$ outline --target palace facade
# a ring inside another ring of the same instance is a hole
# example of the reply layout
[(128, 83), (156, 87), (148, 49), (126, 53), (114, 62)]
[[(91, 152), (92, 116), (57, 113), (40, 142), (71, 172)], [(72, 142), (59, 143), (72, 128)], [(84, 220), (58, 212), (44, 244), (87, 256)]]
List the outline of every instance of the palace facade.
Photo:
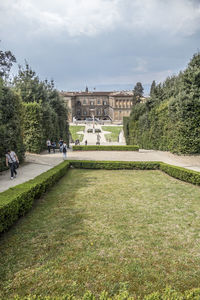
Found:
[(61, 94), (70, 111), (69, 120), (72, 121), (75, 119), (78, 120), (84, 120), (89, 119), (94, 116), (96, 118), (100, 120), (109, 120), (113, 122), (122, 122), (124, 116), (129, 116), (133, 105), (133, 91), (108, 92), (99, 92), (95, 91), (90, 93), (86, 88), (86, 92), (61, 92)]

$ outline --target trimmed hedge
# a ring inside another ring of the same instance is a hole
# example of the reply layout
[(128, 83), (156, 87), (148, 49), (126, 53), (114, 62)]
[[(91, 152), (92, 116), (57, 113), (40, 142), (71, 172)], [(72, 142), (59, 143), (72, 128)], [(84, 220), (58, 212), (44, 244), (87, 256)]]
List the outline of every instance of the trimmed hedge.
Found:
[(191, 183), (195, 185), (200, 185), (200, 172), (195, 171), (187, 169), (186, 169), (182, 167), (175, 166), (160, 162), (160, 170), (175, 178), (186, 182)]
[(70, 163), (74, 168), (94, 169), (98, 169), (115, 170), (125, 169), (146, 170), (155, 170), (159, 169), (159, 162), (154, 162), (150, 161), (148, 162), (132, 161), (134, 162), (126, 161), (90, 161), (84, 160), (86, 161), (71, 160)]
[[(114, 295), (110, 297), (107, 292), (103, 291), (99, 296), (100, 297), (95, 297), (95, 295), (91, 293), (93, 292), (88, 291), (80, 298), (78, 298), (72, 295), (67, 294), (67, 295), (59, 297), (60, 296), (47, 296), (31, 295), (23, 297), (17, 296), (14, 297), (13, 300), (132, 300), (141, 299), (141, 297), (131, 297), (128, 292), (129, 291), (123, 290), (118, 292), (120, 293)], [(200, 288), (188, 290), (182, 293), (175, 290), (170, 287), (168, 287), (164, 289), (166, 290), (151, 293), (151, 294), (144, 296), (143, 300), (195, 300), (200, 299)]]
[(0, 233), (5, 231), (21, 216), (25, 215), (25, 213), (31, 209), (34, 200), (40, 197), (49, 188), (64, 175), (65, 175), (67, 170), (70, 166), (70, 162), (66, 161), (57, 166), (43, 173), (35, 178), (24, 183), (11, 188), (4, 192), (0, 193)]
[(135, 145), (128, 145), (122, 146), (112, 145), (106, 146), (108, 145), (91, 145), (85, 146), (82, 145), (78, 146), (73, 146), (73, 151), (106, 151), (139, 151), (139, 146)]

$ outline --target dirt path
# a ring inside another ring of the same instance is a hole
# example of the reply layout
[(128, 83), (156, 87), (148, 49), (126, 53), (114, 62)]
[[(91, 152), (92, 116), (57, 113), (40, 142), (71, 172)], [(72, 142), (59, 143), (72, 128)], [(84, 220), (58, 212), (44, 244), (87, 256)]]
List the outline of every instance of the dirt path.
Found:
[[(149, 150), (141, 150), (138, 152), (132, 152), (110, 151), (80, 151), (72, 152), (70, 149), (67, 154), (67, 159), (82, 160), (96, 160), (137, 161), (161, 161), (170, 164), (183, 167), (194, 170), (200, 172), (200, 155), (194, 156), (179, 156), (172, 154), (169, 152)], [(62, 154), (58, 152), (54, 154), (48, 154), (45, 152), (41, 154), (26, 154), (26, 160), (24, 164), (18, 169), (18, 175), (16, 179), (10, 180), (10, 171), (0, 172), (0, 191), (1, 192), (11, 187), (29, 180), (46, 171), (63, 161)]]

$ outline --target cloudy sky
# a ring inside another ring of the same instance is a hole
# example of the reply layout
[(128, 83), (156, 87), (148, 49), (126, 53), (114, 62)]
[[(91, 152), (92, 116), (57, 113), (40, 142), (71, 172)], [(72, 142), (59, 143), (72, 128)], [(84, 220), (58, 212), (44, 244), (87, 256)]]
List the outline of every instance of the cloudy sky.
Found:
[(15, 55), (19, 64), (24, 64), (25, 58), (41, 79), (54, 79), (58, 90), (83, 90), (87, 84), (90, 89), (106, 90), (113, 89), (132, 89), (138, 80), (147, 87), (154, 79), (158, 82), (162, 81), (168, 76), (175, 74), (186, 67), (193, 54), (199, 50), (200, 44), (200, 0), (55, 0), (1, 0), (0, 5), (0, 28), (1, 50), (11, 50)]

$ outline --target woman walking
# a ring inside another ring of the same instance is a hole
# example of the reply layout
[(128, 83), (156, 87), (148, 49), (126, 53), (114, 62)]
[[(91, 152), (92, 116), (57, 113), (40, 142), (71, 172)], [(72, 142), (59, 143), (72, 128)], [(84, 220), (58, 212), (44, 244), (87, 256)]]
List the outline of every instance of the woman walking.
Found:
[(7, 150), (6, 157), (6, 164), (7, 168), (8, 166), (10, 167), (11, 175), (11, 181), (15, 176), (16, 178), (17, 173), (16, 168), (18, 167), (19, 161), (17, 156), (15, 152), (10, 150)]
[(63, 158), (65, 160), (67, 156), (67, 146), (65, 141), (62, 146)]

